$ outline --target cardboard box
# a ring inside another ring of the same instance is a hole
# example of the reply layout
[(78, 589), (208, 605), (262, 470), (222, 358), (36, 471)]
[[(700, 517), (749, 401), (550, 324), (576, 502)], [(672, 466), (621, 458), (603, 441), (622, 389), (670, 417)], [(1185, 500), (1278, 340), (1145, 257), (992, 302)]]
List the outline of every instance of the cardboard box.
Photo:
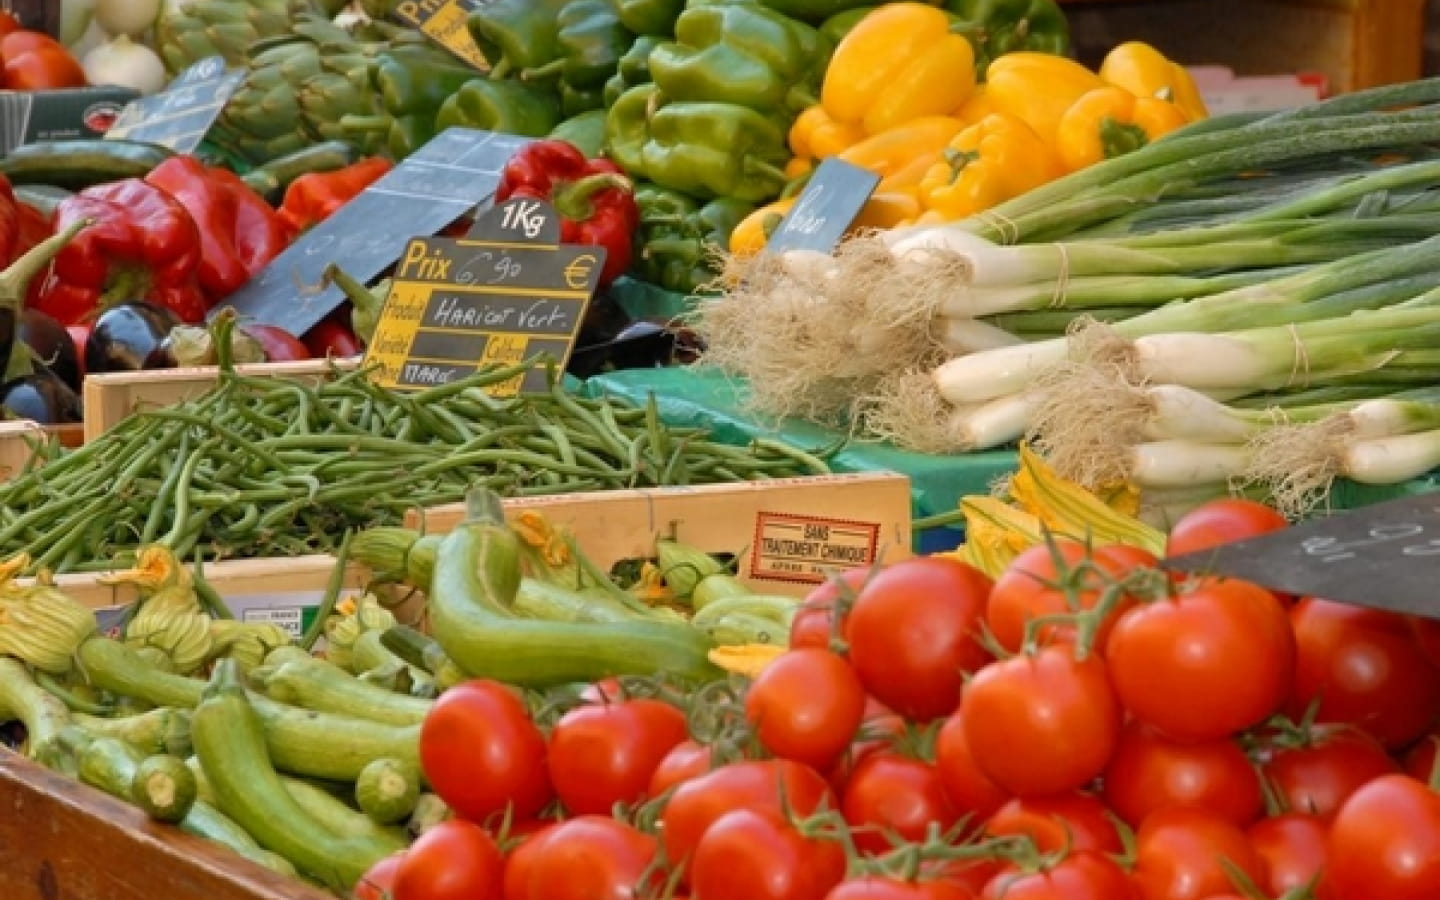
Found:
[[(836, 569), (895, 561), (911, 556), (911, 502), (909, 477), (895, 473), (879, 472), (802, 477), (731, 484), (654, 488), (505, 499), (507, 514), (532, 509), (542, 513), (551, 523), (572, 533), (581, 549), (600, 566), (607, 568), (622, 560), (653, 557), (654, 539), (669, 535), (709, 553), (737, 555), (737, 575), (756, 592), (802, 596)], [(430, 532), (446, 532), (465, 517), (461, 503), (410, 513), (406, 524)]]
[[(92, 374), (86, 377), (83, 388), (84, 416), (84, 442), (91, 441), (137, 410), (170, 406), (202, 394), (216, 383), (219, 371), (216, 366)], [(360, 363), (357, 359), (323, 359), (241, 365), (236, 367), (242, 374), (315, 381), (324, 380), (336, 368), (348, 371)]]

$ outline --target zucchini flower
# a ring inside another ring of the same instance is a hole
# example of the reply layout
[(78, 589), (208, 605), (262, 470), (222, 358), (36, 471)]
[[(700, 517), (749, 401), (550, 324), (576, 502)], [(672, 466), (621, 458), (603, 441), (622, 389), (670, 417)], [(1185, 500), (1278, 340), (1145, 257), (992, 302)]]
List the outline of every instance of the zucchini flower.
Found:
[(98, 627), (93, 611), (73, 599), (52, 584), (42, 580), (32, 586), (13, 589), (0, 598), (0, 653), (16, 657), (36, 669), (56, 675), (64, 675), (71, 669), (73, 657), (82, 643), (97, 633)]
[(159, 650), (169, 657), (174, 671), (188, 675), (198, 670), (211, 658), (214, 643), (211, 634), (211, 618), (205, 614), (194, 589), (193, 577), (168, 547), (157, 543), (139, 549), (135, 568), (102, 575), (97, 579), (103, 584), (132, 584), (139, 594), (138, 610), (125, 628), (122, 641), (131, 648)]
[(272, 649), (292, 644), (290, 634), (280, 627), (271, 623), (247, 622), (225, 619), (209, 620), (209, 633), (212, 643), (212, 657), (227, 656), (236, 660), (243, 671), (247, 672), (259, 666)]
[(370, 631), (384, 631), (398, 623), (395, 616), (381, 605), (375, 596), (368, 593), (357, 599), (346, 599), (336, 606), (338, 614), (330, 617), (325, 624), (326, 646), (326, 656), (330, 662), (354, 674), (360, 674), (354, 670), (353, 646), (363, 633)]

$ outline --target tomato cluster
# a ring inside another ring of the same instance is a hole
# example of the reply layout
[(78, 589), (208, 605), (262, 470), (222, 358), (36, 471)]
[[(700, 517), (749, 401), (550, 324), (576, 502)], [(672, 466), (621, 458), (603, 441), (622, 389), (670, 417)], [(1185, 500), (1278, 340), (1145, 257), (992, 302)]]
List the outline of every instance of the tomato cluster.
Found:
[[(690, 898), (694, 900), (1404, 900), (1440, 897), (1440, 795), (1429, 787), (1440, 742), (1440, 643), (1426, 626), (1403, 617), (1314, 598), (1284, 598), (1245, 581), (1163, 574), (1145, 551), (1057, 541), (1026, 551), (995, 582), (961, 562), (935, 555), (845, 574), (813, 592), (794, 621), (790, 648), (744, 687), (723, 729), (701, 732), (673, 698), (633, 696), (604, 684), (544, 728), (516, 692), (496, 683), (473, 681), (444, 693), (421, 730), (425, 776), (457, 816), (425, 832), (405, 854), (377, 865), (358, 895), (409, 900), (569, 900), (583, 898)], [(1177, 525), (1170, 550), (1179, 553), (1284, 526), (1284, 521), (1253, 504), (1226, 502)]]

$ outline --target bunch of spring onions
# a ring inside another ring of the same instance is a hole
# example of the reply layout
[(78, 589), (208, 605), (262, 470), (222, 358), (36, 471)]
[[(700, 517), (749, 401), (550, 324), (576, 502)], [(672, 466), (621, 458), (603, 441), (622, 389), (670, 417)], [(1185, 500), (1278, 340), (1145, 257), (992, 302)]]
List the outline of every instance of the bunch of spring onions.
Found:
[(1440, 463), (1440, 397), (1429, 389), (1440, 378), (1440, 246), (1440, 77), (1344, 95), (1290, 112), (1220, 116), (1194, 124), (1134, 152), (1082, 170), (962, 222), (881, 233), (846, 241), (831, 256), (788, 252), (736, 265), (729, 292), (699, 309), (699, 327), (709, 346), (708, 362), (748, 379), (755, 411), (843, 422), (920, 451), (949, 452), (1002, 446), (1030, 433), (1064, 475), (1090, 485), (1121, 477), (1158, 490), (1194, 492), (1242, 482), (1299, 510), (1313, 503), (1338, 475), (1383, 484), (1415, 476)]

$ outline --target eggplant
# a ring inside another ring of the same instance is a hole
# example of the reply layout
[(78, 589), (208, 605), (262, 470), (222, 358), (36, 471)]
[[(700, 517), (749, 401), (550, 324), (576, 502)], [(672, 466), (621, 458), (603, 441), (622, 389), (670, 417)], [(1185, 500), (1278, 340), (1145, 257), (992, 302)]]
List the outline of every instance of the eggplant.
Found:
[(96, 319), (85, 345), (85, 372), (90, 373), (147, 369), (174, 368), (177, 364), (168, 342), (171, 331), (181, 323), (178, 317), (167, 309), (136, 300), (110, 307)]
[(65, 327), (53, 317), (39, 310), (26, 308), (22, 313), (18, 337), (30, 348), (34, 357), (42, 362), (74, 391), (81, 391), (83, 374), (75, 341)]
[(31, 420), (43, 425), (57, 425), (83, 422), (81, 397), (53, 371), (41, 362), (33, 361), (31, 374), (0, 384), (0, 406), (16, 418)]

